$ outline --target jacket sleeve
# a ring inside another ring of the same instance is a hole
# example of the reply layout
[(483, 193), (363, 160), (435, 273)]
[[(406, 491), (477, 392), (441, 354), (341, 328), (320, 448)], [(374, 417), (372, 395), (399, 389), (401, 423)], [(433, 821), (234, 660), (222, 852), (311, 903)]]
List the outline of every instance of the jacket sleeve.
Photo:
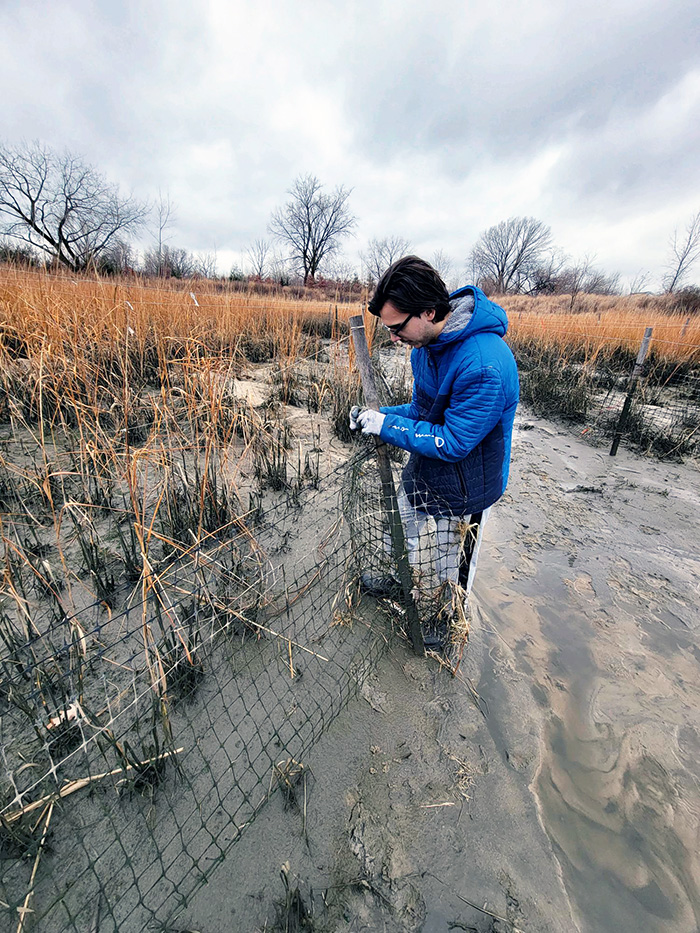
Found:
[(381, 431), (381, 440), (411, 452), (435, 459), (456, 462), (467, 456), (496, 425), (502, 417), (505, 407), (505, 394), (499, 369), (493, 366), (486, 366), (476, 372), (468, 373), (455, 381), (449, 403), (444, 411), (444, 424), (433, 424), (427, 421), (417, 421), (388, 409)]
[(396, 415), (413, 420), (412, 417), (412, 403), (395, 406), (384, 406), (380, 407), (380, 413), (387, 414)]

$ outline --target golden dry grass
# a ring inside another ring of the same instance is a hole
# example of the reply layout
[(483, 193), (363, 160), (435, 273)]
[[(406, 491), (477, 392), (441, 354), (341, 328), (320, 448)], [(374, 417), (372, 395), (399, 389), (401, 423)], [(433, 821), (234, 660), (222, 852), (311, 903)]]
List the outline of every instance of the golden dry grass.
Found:
[[(33, 272), (0, 265), (0, 420), (7, 420), (9, 408), (16, 411), (18, 399), (28, 420), (36, 420), (38, 407), (42, 407), (40, 421), (65, 419), (73, 425), (102, 420), (125, 420), (131, 394), (140, 393), (139, 405), (144, 405), (144, 392), (152, 395), (148, 405), (155, 407), (154, 393), (161, 397), (156, 419), (172, 406), (175, 394), (187, 403), (188, 416), (207, 405), (215, 406), (217, 416), (222, 413), (221, 386), (251, 363), (271, 362), (279, 368), (281, 381), (287, 386), (294, 363), (301, 358), (319, 359), (322, 338), (340, 338), (347, 333), (347, 318), (358, 311), (358, 303), (336, 304), (327, 300), (297, 300), (230, 289), (220, 283), (203, 282), (171, 283), (116, 282)], [(343, 370), (348, 377), (348, 357), (352, 368), (352, 346), (346, 346)]]
[(154, 284), (73, 278), (63, 275), (37, 273), (0, 266), (0, 322), (4, 330), (21, 338), (31, 352), (42, 344), (46, 352), (56, 352), (59, 346), (111, 346), (128, 336), (132, 345), (163, 344), (174, 341), (201, 345), (213, 350), (217, 347), (235, 348), (242, 338), (274, 338), (279, 355), (293, 357), (298, 352), (303, 323), (314, 319), (344, 323), (351, 312), (350, 306), (336, 306), (326, 300), (292, 300), (237, 290), (218, 290), (212, 282), (158, 283)]
[[(171, 358), (177, 348), (189, 347), (192, 352), (236, 354), (252, 359), (295, 360), (303, 349), (305, 335), (335, 336), (346, 327), (348, 317), (357, 312), (359, 302), (341, 305), (325, 299), (292, 299), (275, 294), (263, 295), (210, 282), (144, 282), (85, 279), (0, 266), (0, 348), (22, 342), (20, 356), (32, 359), (41, 354), (44, 361), (69, 353), (75, 366), (83, 355), (108, 355), (128, 344), (132, 356), (156, 354), (159, 359)], [(669, 359), (695, 361), (700, 351), (700, 317), (679, 309), (675, 296), (577, 296), (572, 314), (570, 295), (554, 296), (496, 296), (509, 315), (511, 337), (517, 342), (533, 339), (562, 346), (634, 350), (638, 349), (645, 327), (652, 326), (654, 354)]]
[[(155, 548), (171, 555), (190, 548), (192, 534), (198, 541), (237, 517), (242, 468), (254, 470), (264, 484), (271, 469), (286, 473), (287, 450), (280, 440), (284, 425), (273, 407), (255, 407), (236, 391), (236, 380), (252, 362), (271, 361), (283, 384), (267, 386), (272, 404), (293, 383), (287, 369), (300, 355), (313, 356), (321, 347), (319, 332), (338, 333), (356, 308), (330, 307), (328, 302), (288, 301), (231, 291), (221, 293), (204, 283), (155, 287), (32, 273), (0, 267), (0, 545), (32, 573), (23, 545), (27, 527), (46, 528), (61, 565), (76, 534), (84, 552), (72, 558), (84, 566), (103, 563), (99, 551), (108, 526), (125, 541), (127, 559), (146, 587), (153, 585), (148, 556)], [(90, 594), (108, 602), (114, 574), (91, 571)], [(324, 400), (329, 391), (322, 381), (303, 386), (312, 401), (313, 390)], [(167, 531), (172, 524), (184, 534)]]
[(646, 327), (653, 327), (652, 348), (655, 356), (662, 359), (689, 362), (700, 360), (700, 315), (689, 315), (686, 311), (678, 309), (677, 299), (667, 295), (602, 296), (588, 295), (577, 296), (575, 314), (570, 311), (570, 295), (531, 298), (527, 296), (501, 296), (495, 299), (504, 307), (509, 317), (511, 339), (517, 343), (532, 340), (568, 348), (586, 349), (590, 356), (604, 348), (607, 355), (618, 349), (637, 353)]

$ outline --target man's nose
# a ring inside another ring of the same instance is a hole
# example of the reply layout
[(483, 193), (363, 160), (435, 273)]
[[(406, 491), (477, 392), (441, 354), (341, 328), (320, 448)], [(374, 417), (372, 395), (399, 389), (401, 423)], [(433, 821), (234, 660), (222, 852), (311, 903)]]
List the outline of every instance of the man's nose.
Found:
[(390, 336), (391, 341), (392, 343), (396, 343), (401, 341), (401, 339), (400, 335), (395, 334), (392, 332)]

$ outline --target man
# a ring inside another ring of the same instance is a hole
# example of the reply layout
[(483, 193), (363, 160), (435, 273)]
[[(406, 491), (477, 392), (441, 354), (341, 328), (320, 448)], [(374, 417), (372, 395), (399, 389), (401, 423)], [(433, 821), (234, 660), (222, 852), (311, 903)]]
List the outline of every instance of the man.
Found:
[[(506, 313), (479, 289), (469, 285), (449, 295), (440, 275), (426, 262), (412, 255), (396, 261), (380, 279), (368, 308), (390, 332), (392, 342), (412, 346), (413, 393), (411, 404), (351, 412), (351, 426), (411, 453), (402, 475), (402, 488), (398, 496), (411, 565), (420, 571), (421, 543), (430, 516), (436, 523), (434, 575), (444, 591), (458, 584), (466, 602), (471, 591), (483, 526), (493, 504), (502, 496), (508, 480), (513, 422), (519, 394), (517, 367), (511, 351), (503, 339), (507, 329)], [(426, 635), (426, 647), (442, 647), (445, 631)], [(366, 579), (367, 589), (378, 593), (375, 583)]]

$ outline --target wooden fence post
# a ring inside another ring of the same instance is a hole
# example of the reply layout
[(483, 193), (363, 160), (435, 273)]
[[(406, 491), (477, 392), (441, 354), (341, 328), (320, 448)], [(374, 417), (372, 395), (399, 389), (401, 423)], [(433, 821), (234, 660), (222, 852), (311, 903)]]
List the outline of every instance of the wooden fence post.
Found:
[(619, 444), (628, 416), (631, 405), (632, 398), (639, 378), (641, 374), (643, 365), (648, 349), (652, 334), (653, 327), (646, 327), (638, 355), (628, 382), (627, 394), (616, 428), (610, 453), (610, 457), (616, 455)]
[[(393, 554), (396, 564), (404, 601), (409, 630), (415, 654), (424, 655), (424, 645), (419, 615), (413, 596), (413, 578), (408, 558), (404, 530), (398, 507), (391, 465), (386, 444), (379, 437), (375, 436), (377, 458), (382, 488), (382, 496), (386, 520), (389, 526)], [(362, 314), (350, 317), (349, 322), (364, 391), (365, 400), (369, 408), (379, 410), (379, 401), (366, 339)]]

